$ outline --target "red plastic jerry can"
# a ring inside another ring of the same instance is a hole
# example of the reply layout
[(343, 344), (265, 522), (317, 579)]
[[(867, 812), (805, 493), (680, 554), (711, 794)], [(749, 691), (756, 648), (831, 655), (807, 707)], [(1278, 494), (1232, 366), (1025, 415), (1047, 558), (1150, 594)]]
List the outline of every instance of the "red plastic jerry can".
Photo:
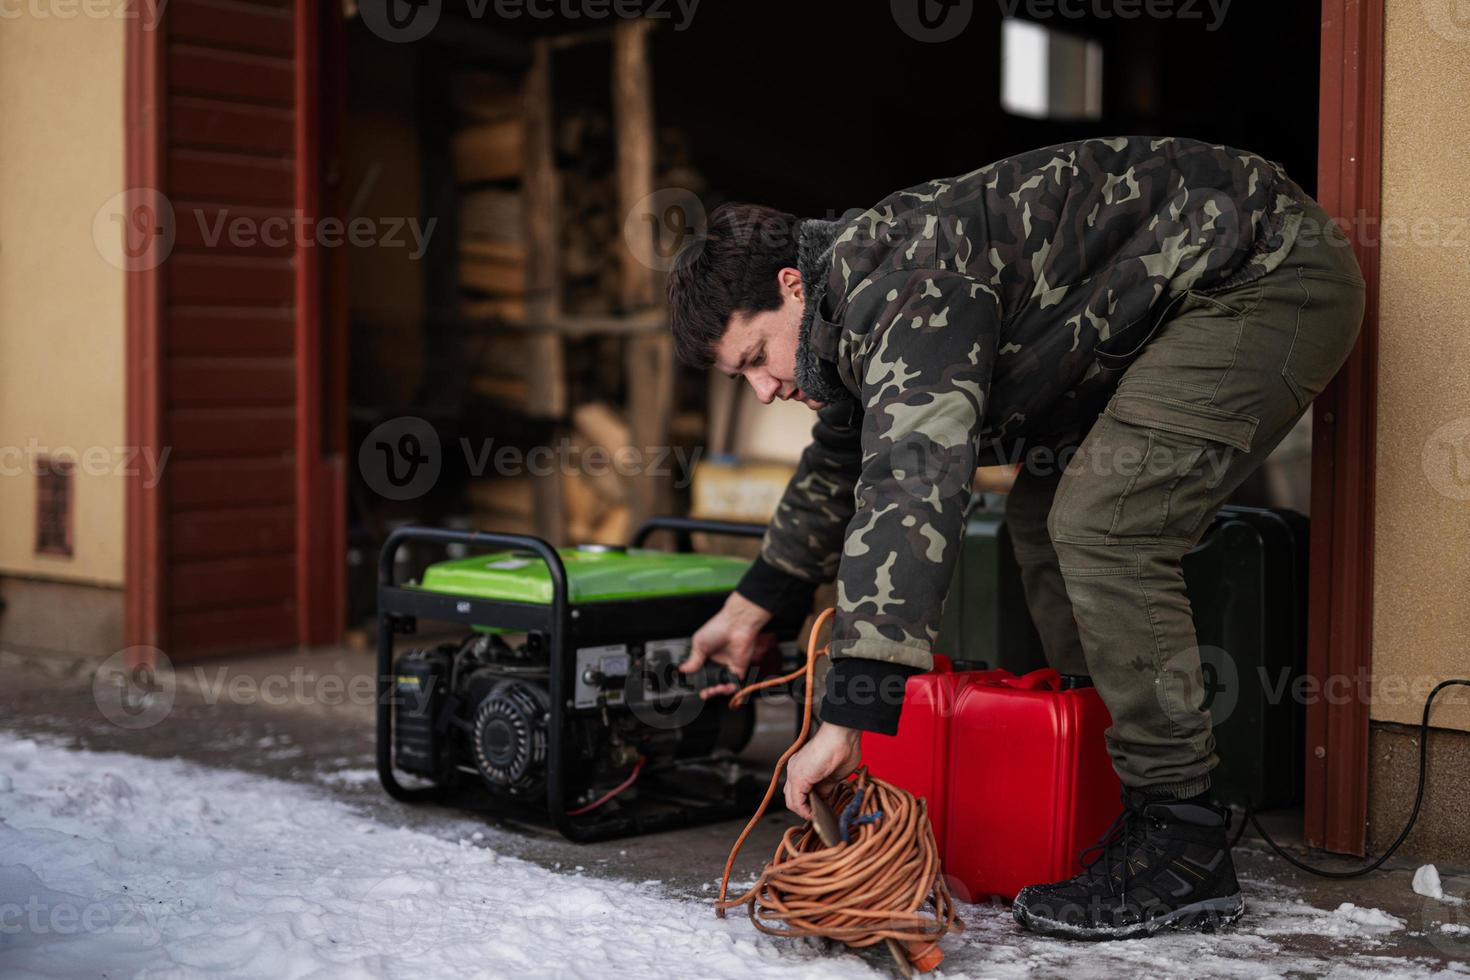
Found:
[(933, 670), (912, 676), (906, 683), (904, 705), (897, 733), (891, 736), (865, 732), (861, 736), (862, 762), (871, 774), (925, 799), (941, 860), (945, 861), (946, 823), (949, 810), (947, 795), (950, 760), (950, 729), (958, 694), (965, 686), (1006, 671), (974, 671), (952, 672), (949, 658), (935, 653)]
[(1017, 678), (1001, 670), (956, 690), (950, 735), (944, 868), (958, 896), (974, 902), (992, 895), (1010, 899), (1024, 886), (1059, 881), (1079, 873), (1081, 851), (1097, 842), (1121, 810), (1120, 785), (1105, 747), (1104, 733), (1111, 723), (1109, 713), (1093, 687), (1062, 690), (1061, 675), (1045, 668)]

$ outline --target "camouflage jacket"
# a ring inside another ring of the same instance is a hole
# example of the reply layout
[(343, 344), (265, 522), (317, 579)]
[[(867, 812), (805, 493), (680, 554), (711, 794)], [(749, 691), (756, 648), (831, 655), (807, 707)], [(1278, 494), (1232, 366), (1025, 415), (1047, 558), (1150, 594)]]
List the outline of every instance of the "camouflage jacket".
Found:
[(957, 177), (938, 179), (896, 192), (863, 213), (834, 222), (802, 222), (798, 259), (806, 290), (795, 380), (807, 394), (827, 402), (762, 544), (762, 562), (806, 582), (838, 581), (831, 654), (927, 669), (962, 532), (973, 469), (1050, 426), (1080, 389), (1118, 375), (1188, 289), (1207, 293), (1249, 281), (1279, 265), (1295, 239), (1305, 195), (1278, 165), (1244, 151), (1184, 139), (1127, 137), (1079, 141), (1027, 152)]

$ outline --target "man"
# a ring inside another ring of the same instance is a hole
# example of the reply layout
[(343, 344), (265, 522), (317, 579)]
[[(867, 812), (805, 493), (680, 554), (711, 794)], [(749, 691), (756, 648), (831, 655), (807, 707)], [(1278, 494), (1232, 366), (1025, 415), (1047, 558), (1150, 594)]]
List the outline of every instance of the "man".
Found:
[(1098, 859), (1071, 881), (1025, 888), (1013, 905), (1022, 926), (1061, 937), (1114, 938), (1231, 922), (1244, 910), (1227, 842), (1228, 811), (1208, 803), (1209, 774), (1217, 763), (1208, 712), (1200, 709), (1200, 663), (1180, 562), (1232, 491), (1263, 461), (1348, 357), (1362, 319), (1364, 284), (1344, 233), (1276, 164), (1244, 151), (1182, 139), (1124, 136), (1047, 147), (893, 194), (866, 212), (840, 221), (806, 220), (752, 205), (726, 205), (669, 280), (672, 327), (680, 358), (747, 379), (764, 402), (796, 398), (818, 412), (812, 439), (770, 525), (760, 556), (724, 608), (695, 637), (688, 670), (710, 658), (743, 675), (757, 634), (773, 614), (810, 601), (815, 584), (836, 578), (837, 604), (819, 731), (788, 764), (786, 802), (803, 817), (812, 788), (857, 766), (860, 731), (894, 732), (907, 676), (927, 668), (962, 535), (974, 467), (1018, 457), (1025, 461), (1006, 506), (1028, 600), (1050, 663), (1064, 673), (1089, 674), (1113, 716), (1107, 747), (1124, 787), (1124, 811)]

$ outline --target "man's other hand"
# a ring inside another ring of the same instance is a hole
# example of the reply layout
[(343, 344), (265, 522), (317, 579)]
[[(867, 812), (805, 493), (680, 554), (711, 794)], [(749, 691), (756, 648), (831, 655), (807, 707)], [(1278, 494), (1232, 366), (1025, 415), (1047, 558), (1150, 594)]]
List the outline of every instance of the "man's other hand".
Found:
[(812, 819), (808, 795), (823, 784), (837, 782), (855, 770), (861, 762), (860, 731), (825, 722), (810, 740), (788, 761), (784, 793), (787, 808), (804, 819)]
[[(743, 678), (755, 654), (758, 636), (771, 617), (771, 613), (737, 593), (732, 592), (720, 612), (704, 624), (693, 636), (690, 655), (677, 669), (686, 674), (699, 670), (708, 660), (723, 665), (737, 678)], [(733, 693), (738, 689), (735, 683), (723, 683), (700, 690), (701, 698)]]

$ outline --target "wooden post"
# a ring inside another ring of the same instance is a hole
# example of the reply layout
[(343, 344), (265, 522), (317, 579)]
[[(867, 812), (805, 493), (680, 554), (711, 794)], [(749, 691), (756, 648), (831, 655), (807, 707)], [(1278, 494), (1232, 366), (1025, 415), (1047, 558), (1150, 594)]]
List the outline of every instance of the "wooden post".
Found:
[(1367, 696), (1357, 696), (1360, 679), (1371, 673), (1373, 629), (1377, 371), (1378, 351), (1379, 247), (1365, 239), (1362, 229), (1378, 228), (1381, 216), (1384, 32), (1384, 0), (1326, 0), (1322, 5), (1318, 172), (1317, 199), (1329, 215), (1349, 219), (1357, 258), (1368, 286), (1364, 320), (1357, 346), (1327, 389), (1314, 401), (1308, 645), (1308, 675), (1324, 685), (1335, 678), (1348, 678), (1356, 695), (1347, 699), (1315, 698), (1306, 704), (1304, 839), (1309, 846), (1361, 856), (1367, 848), (1370, 705)]
[[(647, 54), (648, 20), (621, 20), (615, 29), (612, 48), (612, 99), (617, 165), (618, 205), (620, 215), (627, 216), (636, 204), (653, 191), (654, 167), (654, 129), (651, 80)], [(655, 279), (653, 270), (645, 260), (651, 253), (653, 230), (647, 223), (640, 221), (625, 226), (625, 233), (640, 240), (626, 242), (622, 257), (620, 300), (623, 313), (636, 312), (654, 304)]]
[[(141, 466), (125, 483), (124, 643), (130, 648), (128, 668), (153, 664), (153, 649), (166, 643), (168, 626), (164, 582), (167, 548), (164, 497), (168, 482), (145, 480)], [(164, 72), (167, 52), (167, 20), (148, 30), (141, 17), (132, 17), (125, 25), (125, 174), (128, 188), (127, 213), (157, 204), (144, 188), (162, 189), (167, 98)], [(164, 445), (163, 348), (164, 266), (127, 271), (126, 276), (126, 434), (130, 446), (160, 453)]]
[[(665, 330), (629, 337), (625, 353), (629, 424), (634, 446), (641, 451), (644, 469), (628, 481), (632, 527), (669, 508), (672, 495), (671, 454), (667, 452), (673, 396), (673, 361), (671, 340)], [(615, 133), (619, 214), (625, 216), (654, 190), (654, 127), (651, 76), (647, 51), (648, 20), (622, 20), (615, 28), (612, 45), (612, 93)], [(627, 315), (652, 307), (656, 301), (656, 273), (646, 260), (652, 253), (653, 228), (644, 221), (626, 222), (620, 286), (621, 311)], [(661, 464), (662, 472), (648, 472), (653, 463)]]
[[(524, 159), (522, 187), (526, 245), (526, 314), (533, 331), (527, 338), (528, 415), (550, 420), (549, 432), (553, 441), (560, 435), (557, 421), (567, 416), (567, 403), (563, 339), (549, 329), (560, 313), (559, 262), (557, 229), (559, 189), (553, 152), (553, 109), (550, 46), (543, 40), (534, 42), (533, 59), (524, 81)], [(564, 526), (560, 472), (537, 478), (538, 491), (535, 495), (535, 534), (555, 544), (563, 544)]]

